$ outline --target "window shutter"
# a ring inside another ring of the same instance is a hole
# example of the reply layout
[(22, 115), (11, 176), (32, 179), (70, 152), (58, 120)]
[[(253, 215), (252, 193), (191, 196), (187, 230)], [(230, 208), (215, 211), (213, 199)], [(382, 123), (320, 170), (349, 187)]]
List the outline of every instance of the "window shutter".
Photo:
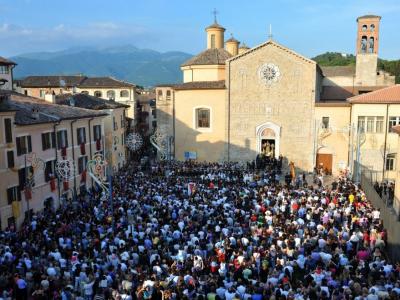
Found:
[(46, 144), (45, 137), (46, 139), (46, 134), (44, 133), (41, 134), (42, 140), (42, 149), (43, 151), (47, 149)]
[(17, 155), (20, 156), (22, 151), (20, 142), (21, 142), (20, 139), (22, 138), (18, 137), (16, 138), (17, 150)]
[(65, 143), (65, 147), (68, 148), (68, 139), (67, 132), (68, 131), (64, 130)]
[(51, 148), (56, 148), (56, 137), (54, 132), (51, 132), (51, 141), (52, 143)]
[(31, 136), (27, 136), (28, 144), (28, 151), (29, 153), (32, 152), (32, 149)]
[(13, 151), (9, 151), (8, 150), (7, 155), (8, 168), (13, 168), (15, 164), (14, 163), (14, 153)]

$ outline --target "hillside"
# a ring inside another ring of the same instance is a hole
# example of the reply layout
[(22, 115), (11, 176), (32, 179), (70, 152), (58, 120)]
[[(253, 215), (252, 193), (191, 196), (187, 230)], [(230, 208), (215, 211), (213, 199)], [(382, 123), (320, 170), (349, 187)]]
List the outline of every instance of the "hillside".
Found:
[[(312, 58), (315, 61), (321, 66), (340, 66), (355, 65), (355, 56), (350, 54), (346, 54), (344, 55), (340, 53), (334, 52), (328, 52), (323, 54), (322, 54)], [(396, 76), (396, 83), (400, 83), (400, 60), (390, 60), (378, 59), (378, 68), (386, 71)]]
[(182, 74), (180, 69), (180, 65), (193, 55), (181, 52), (169, 52), (161, 53), (153, 50), (145, 49), (141, 49), (128, 45), (126, 46), (100, 49), (98, 48), (76, 48), (55, 52), (46, 52), (28, 53), (9, 58), (18, 64), (14, 71), (15, 77), (20, 78), (30, 75), (56, 75), (61, 74), (68, 75), (79, 74), (81, 73), (88, 76), (110, 76), (144, 86), (152, 86), (162, 83), (177, 83), (182, 81)]

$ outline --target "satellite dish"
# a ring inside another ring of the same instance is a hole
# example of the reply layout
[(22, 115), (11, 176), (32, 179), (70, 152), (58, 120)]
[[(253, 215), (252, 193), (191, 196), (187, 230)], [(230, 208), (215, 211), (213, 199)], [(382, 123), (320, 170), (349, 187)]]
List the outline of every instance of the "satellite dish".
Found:
[(65, 87), (66, 85), (66, 83), (64, 79), (60, 79), (59, 82), (59, 83), (61, 87)]

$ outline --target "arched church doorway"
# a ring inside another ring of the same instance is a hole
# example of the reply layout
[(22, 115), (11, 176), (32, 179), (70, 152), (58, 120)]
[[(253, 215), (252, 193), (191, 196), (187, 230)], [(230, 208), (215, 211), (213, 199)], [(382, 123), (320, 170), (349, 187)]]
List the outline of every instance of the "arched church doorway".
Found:
[(332, 174), (333, 160), (333, 156), (332, 152), (328, 149), (324, 147), (323, 147), (318, 150), (316, 158), (316, 168), (321, 171), (322, 171), (326, 174)]
[(256, 142), (257, 154), (262, 154), (266, 156), (271, 157), (279, 158), (280, 152), (280, 128), (278, 125), (271, 122), (268, 122), (261, 125), (256, 128)]

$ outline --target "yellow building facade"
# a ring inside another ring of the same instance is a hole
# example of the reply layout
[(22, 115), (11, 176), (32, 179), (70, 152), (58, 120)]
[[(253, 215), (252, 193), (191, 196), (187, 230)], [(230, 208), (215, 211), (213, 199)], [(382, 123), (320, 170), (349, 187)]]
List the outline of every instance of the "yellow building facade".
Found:
[[(382, 103), (376, 108), (361, 101), (350, 101), (353, 97), (394, 85), (394, 76), (377, 69), (378, 44), (380, 17), (370, 15), (357, 18), (356, 66), (344, 67), (320, 67), (317, 63), (270, 39), (264, 43), (253, 48), (239, 47), (240, 43), (232, 37), (223, 44), (225, 29), (216, 22), (205, 29), (207, 49), (182, 64), (183, 84), (165, 85), (156, 88), (158, 130), (174, 141), (168, 156), (178, 160), (195, 159), (202, 161), (252, 161), (260, 154), (283, 158), (286, 163), (293, 161), (299, 170), (310, 171), (315, 167), (322, 167), (328, 173), (337, 173), (352, 166), (357, 154), (358, 118), (372, 116), (377, 117), (378, 126), (389, 123), (390, 116), (397, 115), (397, 107), (393, 104), (386, 114), (386, 106)], [(375, 165), (382, 165), (385, 159), (377, 160), (381, 139), (380, 134), (385, 137), (387, 147), (391, 148), (396, 144), (390, 133), (368, 132), (366, 136), (368, 141), (361, 149), (361, 161), (369, 164), (369, 148), (375, 156), (370, 159)], [(388, 171), (387, 176), (393, 175)]]

